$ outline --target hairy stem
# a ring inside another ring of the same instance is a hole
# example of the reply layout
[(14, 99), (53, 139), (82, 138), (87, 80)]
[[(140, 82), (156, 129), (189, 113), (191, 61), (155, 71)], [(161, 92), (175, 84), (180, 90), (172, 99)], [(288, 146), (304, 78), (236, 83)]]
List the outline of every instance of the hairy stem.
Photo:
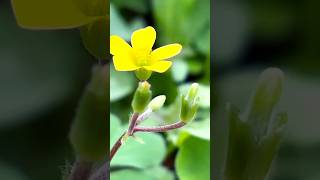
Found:
[(77, 159), (72, 168), (71, 175), (70, 173), (69, 180), (87, 180), (89, 178), (92, 168), (92, 162), (84, 161), (85, 160), (81, 160)]
[(108, 175), (109, 177), (109, 166), (108, 162), (105, 162), (90, 178), (90, 180), (107, 180), (109, 179)]
[(162, 126), (154, 127), (142, 127), (144, 126), (136, 127), (134, 128), (134, 132), (164, 132), (175, 129), (183, 127), (183, 126), (187, 124), (182, 121), (178, 121), (180, 122), (175, 122), (177, 123)]
[(122, 139), (126, 134), (128, 132), (124, 132), (119, 138), (113, 146), (110, 152), (109, 159), (110, 162), (114, 156), (121, 146), (122, 144)]
[(127, 132), (124, 132), (119, 138), (113, 146), (110, 153), (109, 158), (110, 163), (112, 159), (119, 149), (121, 147), (122, 143), (122, 139), (125, 135), (132, 136), (133, 134), (134, 129), (137, 122), (137, 120), (139, 116), (139, 114), (138, 113), (134, 113), (131, 118), (129, 127)]

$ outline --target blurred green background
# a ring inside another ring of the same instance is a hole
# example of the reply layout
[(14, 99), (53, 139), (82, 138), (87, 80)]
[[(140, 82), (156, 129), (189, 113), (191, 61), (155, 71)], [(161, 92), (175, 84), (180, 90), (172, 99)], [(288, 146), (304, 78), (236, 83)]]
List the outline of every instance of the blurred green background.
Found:
[(77, 29), (69, 30), (32, 31), (23, 29), (17, 25), (10, 2), (9, 0), (0, 0), (0, 7), (0, 109), (0, 179), (7, 180), (54, 180), (61, 179), (63, 172), (67, 169), (74, 158), (71, 146), (69, 142), (68, 135), (78, 101), (90, 77), (92, 64), (97, 62), (87, 51), (84, 47), (81, 40), (79, 31)]
[(318, 8), (320, 4), (317, 0), (296, 1), (276, 0), (265, 1), (247, 0), (243, 1), (227, 0), (216, 0), (213, 7), (214, 33), (214, 74), (213, 79), (214, 85), (214, 122), (213, 129), (215, 142), (214, 147), (213, 177), (216, 178), (223, 173), (227, 132), (225, 106), (227, 102), (235, 104), (243, 111), (248, 103), (257, 82), (258, 75), (267, 67), (280, 67), (285, 73), (284, 93), (277, 109), (289, 112), (289, 117), (284, 137), (277, 156), (270, 171), (268, 179), (277, 180), (311, 180), (320, 179), (319, 167), (320, 161), (319, 148), (320, 150), (319, 116), (320, 85), (319, 83), (320, 47), (317, 43), (319, 39), (319, 27), (318, 18), (320, 14)]
[[(138, 0), (132, 1), (112, 0), (110, 8), (110, 34), (120, 36), (129, 42), (133, 31), (146, 26), (153, 26), (157, 32), (157, 38), (154, 49), (161, 46), (172, 43), (180, 43), (183, 47), (182, 53), (172, 59), (173, 65), (168, 72), (163, 74), (153, 73), (149, 81), (153, 92), (153, 96), (163, 94), (167, 96), (167, 100), (163, 109), (143, 123), (150, 126), (167, 124), (178, 121), (180, 94), (186, 91), (192, 81), (200, 84), (200, 109), (195, 121), (183, 128), (166, 133), (137, 133), (146, 143), (140, 144), (130, 138), (115, 156), (111, 163), (111, 180), (133, 179), (162, 180), (170, 180), (178, 178), (184, 180), (205, 180), (210, 178), (210, 54), (210, 0), (197, 1), (191, 0)], [(110, 121), (110, 147), (123, 132), (127, 125), (131, 109), (131, 100), (138, 81), (133, 72), (116, 72), (113, 66), (110, 66), (110, 89), (111, 112)]]

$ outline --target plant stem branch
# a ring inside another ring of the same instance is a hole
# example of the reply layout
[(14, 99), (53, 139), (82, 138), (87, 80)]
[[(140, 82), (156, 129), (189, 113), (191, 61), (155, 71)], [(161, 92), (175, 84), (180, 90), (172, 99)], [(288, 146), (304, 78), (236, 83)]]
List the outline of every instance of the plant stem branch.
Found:
[(110, 163), (112, 159), (121, 146), (122, 144), (122, 140), (123, 136), (125, 136), (127, 132), (124, 132), (119, 138), (113, 146), (110, 152), (109, 159)]
[(164, 132), (170, 130), (176, 129), (184, 126), (185, 125), (187, 124), (182, 121), (178, 121), (180, 122), (175, 122), (177, 123), (162, 126), (154, 127), (142, 127), (144, 126), (136, 127), (134, 128), (134, 132)]
[(132, 136), (134, 131), (135, 126), (137, 122), (137, 120), (139, 116), (139, 114), (138, 113), (134, 113), (131, 118), (129, 127), (127, 132), (124, 132), (116, 142), (113, 146), (110, 153), (109, 158), (110, 163), (112, 159), (119, 149), (121, 147), (122, 143), (122, 139), (125, 135)]
[(128, 134), (129, 136), (133, 135), (133, 133), (135, 126), (136, 126), (139, 115), (139, 113), (134, 113), (131, 118), (130, 123), (128, 130)]

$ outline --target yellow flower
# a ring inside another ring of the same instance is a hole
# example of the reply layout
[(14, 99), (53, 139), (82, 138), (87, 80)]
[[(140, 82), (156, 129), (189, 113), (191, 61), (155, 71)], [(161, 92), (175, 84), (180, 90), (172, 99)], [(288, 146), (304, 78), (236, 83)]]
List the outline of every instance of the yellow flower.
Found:
[(144, 80), (148, 79), (153, 71), (160, 73), (167, 71), (171, 66), (172, 62), (166, 60), (180, 53), (182, 46), (179, 44), (171, 44), (152, 50), (156, 37), (156, 30), (152, 27), (148, 26), (148, 27), (137, 30), (132, 34), (131, 41), (131, 47), (128, 43), (118, 36), (112, 35), (110, 38), (110, 52), (113, 56), (113, 60), (116, 71), (135, 71), (139, 79)]

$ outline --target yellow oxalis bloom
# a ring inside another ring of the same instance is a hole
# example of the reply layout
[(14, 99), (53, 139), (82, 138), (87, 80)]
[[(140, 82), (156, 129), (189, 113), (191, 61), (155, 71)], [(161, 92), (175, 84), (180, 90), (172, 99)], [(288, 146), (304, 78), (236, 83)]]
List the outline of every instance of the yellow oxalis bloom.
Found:
[(131, 41), (131, 46), (124, 40), (118, 36), (112, 35), (110, 38), (110, 52), (113, 56), (113, 60), (116, 71), (131, 71), (140, 70), (153, 71), (157, 72), (162, 73), (168, 70), (171, 66), (172, 62), (166, 60), (180, 53), (182, 46), (179, 44), (171, 44), (152, 50), (156, 37), (156, 30), (152, 27), (148, 26), (148, 27), (140, 29), (136, 31), (132, 34)]

